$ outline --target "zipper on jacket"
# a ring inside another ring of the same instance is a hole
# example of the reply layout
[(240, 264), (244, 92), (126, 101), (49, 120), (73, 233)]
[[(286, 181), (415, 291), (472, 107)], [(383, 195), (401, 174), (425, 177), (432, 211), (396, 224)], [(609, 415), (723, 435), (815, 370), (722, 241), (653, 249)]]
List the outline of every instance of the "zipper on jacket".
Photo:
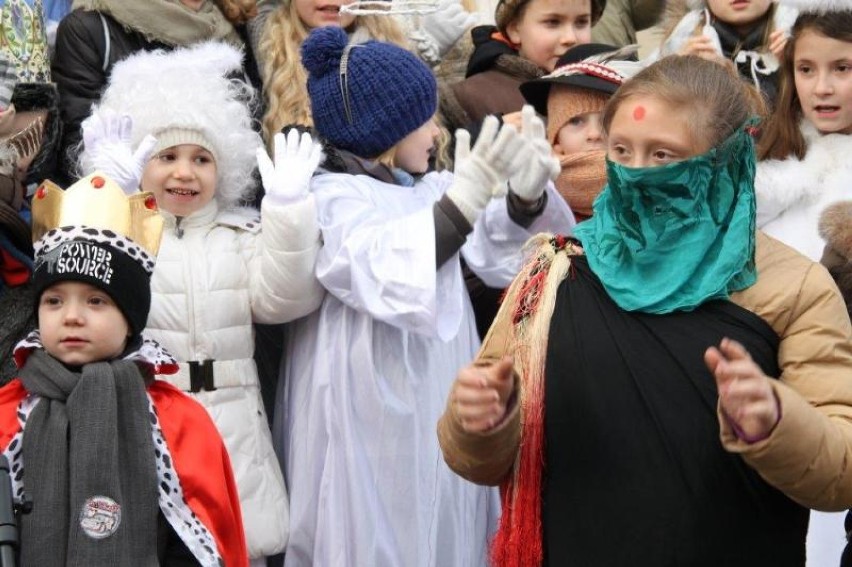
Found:
[(184, 234), (184, 230), (181, 226), (182, 221), (184, 217), (176, 217), (176, 222), (175, 229), (176, 235), (178, 239), (182, 239), (182, 238)]

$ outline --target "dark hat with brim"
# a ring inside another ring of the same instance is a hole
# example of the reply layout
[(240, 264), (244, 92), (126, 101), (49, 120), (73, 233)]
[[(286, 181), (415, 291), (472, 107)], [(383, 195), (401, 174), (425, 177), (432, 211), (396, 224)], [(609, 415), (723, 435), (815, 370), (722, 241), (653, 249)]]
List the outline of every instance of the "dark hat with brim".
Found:
[(561, 56), (553, 72), (545, 76), (521, 84), (520, 90), (526, 101), (533, 105), (536, 111), (543, 115), (547, 115), (547, 101), (551, 85), (558, 84), (602, 92), (611, 96), (619, 87), (624, 79), (620, 74), (603, 64), (585, 62), (584, 60), (593, 56), (616, 51), (620, 48), (611, 45), (591, 43), (575, 46)]

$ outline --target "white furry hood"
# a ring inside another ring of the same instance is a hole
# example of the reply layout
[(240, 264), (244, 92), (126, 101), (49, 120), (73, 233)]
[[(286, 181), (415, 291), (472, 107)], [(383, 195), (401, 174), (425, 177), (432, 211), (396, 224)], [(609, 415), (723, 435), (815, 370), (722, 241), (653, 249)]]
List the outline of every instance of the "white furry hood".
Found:
[(800, 126), (808, 147), (804, 159), (799, 160), (794, 157), (782, 160), (766, 160), (758, 163), (755, 184), (758, 209), (758, 227), (781, 215), (789, 209), (818, 201), (830, 190), (844, 186), (852, 198), (852, 162), (849, 158), (852, 153), (852, 136), (843, 134), (821, 135), (811, 123), (804, 120)]

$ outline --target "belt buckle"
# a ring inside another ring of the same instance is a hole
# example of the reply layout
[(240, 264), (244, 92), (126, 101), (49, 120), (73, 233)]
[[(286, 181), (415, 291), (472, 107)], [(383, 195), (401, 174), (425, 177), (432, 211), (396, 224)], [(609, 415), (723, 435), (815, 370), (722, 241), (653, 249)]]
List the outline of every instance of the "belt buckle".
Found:
[(201, 361), (189, 361), (190, 379), (190, 392), (197, 393), (203, 390), (210, 391), (216, 391), (215, 384), (213, 366), (213, 360), (209, 359)]

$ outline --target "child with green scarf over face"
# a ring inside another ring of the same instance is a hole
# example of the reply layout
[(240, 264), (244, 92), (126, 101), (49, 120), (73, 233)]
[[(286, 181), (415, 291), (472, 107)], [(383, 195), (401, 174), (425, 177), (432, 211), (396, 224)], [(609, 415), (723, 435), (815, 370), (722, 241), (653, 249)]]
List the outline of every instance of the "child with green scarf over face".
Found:
[(503, 513), (492, 550), (494, 565), (577, 565), (628, 565), (640, 557), (645, 565), (736, 566), (804, 566), (808, 508), (839, 511), (852, 505), (852, 471), (846, 465), (852, 455), (852, 329), (840, 294), (826, 269), (755, 229), (753, 118), (761, 104), (756, 92), (741, 84), (734, 71), (691, 55), (663, 58), (622, 85), (603, 111), (608, 183), (594, 205), (592, 218), (576, 226), (576, 240), (543, 234), (531, 246), (532, 258), (513, 283), (475, 362), (459, 371), (437, 430), (445, 460), (459, 475), (479, 484), (503, 485)]

